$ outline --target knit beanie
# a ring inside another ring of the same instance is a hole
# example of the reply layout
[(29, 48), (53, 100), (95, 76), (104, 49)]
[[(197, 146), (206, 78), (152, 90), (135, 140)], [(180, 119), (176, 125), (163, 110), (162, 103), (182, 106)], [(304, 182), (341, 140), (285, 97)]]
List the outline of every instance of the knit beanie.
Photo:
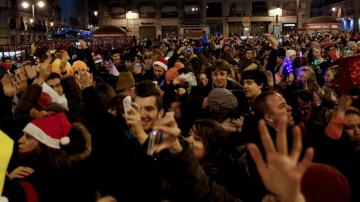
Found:
[(302, 181), (301, 185), (302, 191), (307, 202), (341, 202), (350, 201), (350, 188), (347, 180), (337, 169), (333, 167), (328, 165), (315, 163), (311, 163), (304, 175)]
[(238, 102), (236, 98), (232, 93), (232, 92), (228, 90), (225, 88), (213, 88), (215, 89), (211, 90), (208, 96), (209, 110), (210, 112), (215, 113), (227, 114), (236, 109), (238, 105)]
[(135, 85), (135, 80), (131, 72), (120, 72), (116, 87), (116, 91), (121, 91), (131, 87)]

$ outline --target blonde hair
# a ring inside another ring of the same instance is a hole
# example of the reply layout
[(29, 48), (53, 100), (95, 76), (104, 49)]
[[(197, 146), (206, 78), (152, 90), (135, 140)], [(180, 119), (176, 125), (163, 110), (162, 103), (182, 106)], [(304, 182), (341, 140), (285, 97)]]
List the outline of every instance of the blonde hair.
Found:
[(297, 81), (299, 78), (301, 73), (303, 73), (307, 75), (307, 81), (306, 79), (307, 84), (307, 88), (312, 92), (317, 92), (320, 88), (320, 87), (317, 82), (316, 77), (316, 75), (313, 69), (309, 67), (305, 66), (298, 69), (296, 76), (297, 76)]

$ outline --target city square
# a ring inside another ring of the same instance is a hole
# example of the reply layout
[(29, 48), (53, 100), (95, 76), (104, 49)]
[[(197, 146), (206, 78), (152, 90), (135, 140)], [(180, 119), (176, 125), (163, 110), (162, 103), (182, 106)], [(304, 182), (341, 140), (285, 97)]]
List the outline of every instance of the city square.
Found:
[(107, 0), (0, 0), (0, 202), (143, 202), (323, 202), (360, 202), (360, 0)]

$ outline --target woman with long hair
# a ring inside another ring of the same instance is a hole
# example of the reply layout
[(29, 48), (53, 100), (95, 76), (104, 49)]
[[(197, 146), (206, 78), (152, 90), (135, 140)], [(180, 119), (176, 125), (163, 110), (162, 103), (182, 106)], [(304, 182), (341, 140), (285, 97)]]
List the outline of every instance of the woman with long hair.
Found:
[(89, 133), (85, 127), (80, 123), (74, 123), (72, 126), (63, 113), (59, 113), (54, 115), (42, 118), (38, 118), (27, 124), (23, 130), (23, 135), (18, 141), (18, 148), (19, 158), (14, 169), (8, 173), (9, 179), (20, 182), (25, 181), (33, 185), (36, 190), (39, 201), (88, 201), (92, 199), (91, 184), (89, 177), (90, 173), (86, 173), (90, 170), (87, 166), (86, 161), (91, 152), (91, 138)]

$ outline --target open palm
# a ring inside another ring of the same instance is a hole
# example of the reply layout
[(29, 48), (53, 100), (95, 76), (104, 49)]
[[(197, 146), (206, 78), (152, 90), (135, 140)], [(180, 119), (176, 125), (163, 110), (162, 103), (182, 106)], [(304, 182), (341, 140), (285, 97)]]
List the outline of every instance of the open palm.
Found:
[(279, 123), (276, 141), (276, 148), (270, 136), (265, 123), (263, 120), (259, 122), (259, 129), (263, 146), (266, 154), (266, 163), (264, 160), (258, 148), (255, 144), (250, 144), (248, 148), (252, 157), (254, 160), (259, 173), (266, 188), (275, 195), (281, 201), (297, 201), (299, 197), (302, 198), (301, 191), (301, 181), (303, 176), (313, 157), (314, 153), (313, 149), (310, 148), (306, 151), (304, 159), (300, 162), (298, 161), (302, 150), (301, 135), (299, 127), (295, 127), (294, 132), (294, 139), (292, 151), (291, 150), (290, 155), (288, 151), (286, 125), (287, 127), (287, 120), (284, 116)]

